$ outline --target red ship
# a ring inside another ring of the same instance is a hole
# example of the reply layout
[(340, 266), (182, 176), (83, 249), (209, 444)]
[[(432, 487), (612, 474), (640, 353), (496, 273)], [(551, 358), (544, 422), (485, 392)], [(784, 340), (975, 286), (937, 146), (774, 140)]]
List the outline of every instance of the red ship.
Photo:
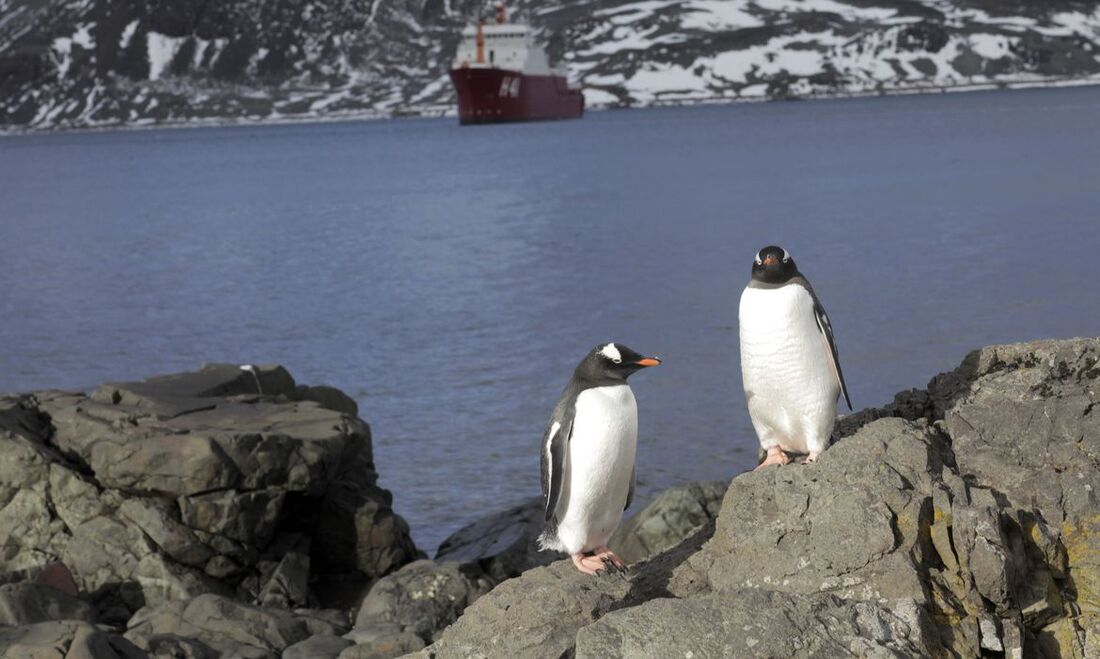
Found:
[(569, 85), (564, 73), (551, 68), (544, 49), (534, 41), (534, 32), (529, 26), (507, 23), (504, 6), (498, 4), (496, 25), (479, 24), (465, 28), (450, 75), (457, 93), (460, 124), (469, 124), (580, 118), (584, 108), (584, 97), (580, 90)]

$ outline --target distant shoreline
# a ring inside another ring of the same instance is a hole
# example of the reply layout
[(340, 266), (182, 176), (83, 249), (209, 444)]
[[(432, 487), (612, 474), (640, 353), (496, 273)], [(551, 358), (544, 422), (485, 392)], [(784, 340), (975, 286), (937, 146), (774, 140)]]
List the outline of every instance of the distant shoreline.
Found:
[[(1100, 85), (1100, 75), (1081, 77), (1004, 80), (953, 85), (916, 85), (868, 90), (840, 90), (778, 97), (733, 95), (664, 97), (643, 103), (627, 104), (596, 104), (586, 107), (586, 111), (624, 110), (657, 107), (681, 107), (699, 105), (758, 103), (777, 101), (804, 101), (989, 91), (1094, 86)], [(139, 120), (135, 122), (80, 126), (69, 126), (42, 128), (28, 127), (0, 127), (0, 138), (18, 136), (65, 133), (103, 132), (279, 125), (335, 123), (397, 119), (443, 118), (456, 116), (455, 107), (448, 106), (416, 106), (385, 112), (373, 110), (359, 110), (317, 115), (297, 115), (254, 117), (221, 117), (209, 119), (190, 119), (159, 122)]]

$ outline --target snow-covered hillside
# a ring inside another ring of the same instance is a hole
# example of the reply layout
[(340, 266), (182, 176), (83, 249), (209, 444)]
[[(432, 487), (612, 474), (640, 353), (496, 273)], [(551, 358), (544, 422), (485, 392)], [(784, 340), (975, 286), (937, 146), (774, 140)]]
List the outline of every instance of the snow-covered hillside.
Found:
[[(492, 11), (483, 0), (291, 0), (275, 3), (253, 0), (151, 2), (147, 0), (0, 0), (0, 126), (38, 128), (201, 121), (267, 120), (350, 115), (361, 116), (447, 112), (454, 100), (446, 75), (462, 25)], [(620, 106), (712, 100), (777, 98), (1066, 79), (1100, 79), (1100, 1), (1060, 0), (600, 0), (563, 2), (510, 2), (515, 17), (537, 26), (550, 52), (584, 88), (589, 106)]]

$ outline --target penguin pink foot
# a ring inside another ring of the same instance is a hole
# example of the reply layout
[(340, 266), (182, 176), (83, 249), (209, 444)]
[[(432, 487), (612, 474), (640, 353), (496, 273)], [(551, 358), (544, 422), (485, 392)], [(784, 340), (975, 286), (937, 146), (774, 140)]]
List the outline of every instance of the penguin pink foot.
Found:
[(754, 469), (754, 471), (760, 470), (770, 465), (785, 465), (789, 463), (790, 459), (784, 451), (777, 446), (767, 448), (767, 457), (763, 462)]
[(611, 550), (605, 546), (599, 546), (590, 553), (586, 552), (572, 555), (571, 559), (579, 571), (592, 575), (599, 575), (605, 572), (616, 572), (621, 574), (626, 572), (626, 564)]
[(811, 453), (799, 463), (804, 465), (814, 463), (816, 462), (819, 454), (815, 453)]
[(603, 561), (599, 556), (586, 554), (587, 553), (580, 553), (571, 555), (571, 559), (578, 570), (586, 574), (592, 575), (596, 575), (601, 571), (607, 568)]

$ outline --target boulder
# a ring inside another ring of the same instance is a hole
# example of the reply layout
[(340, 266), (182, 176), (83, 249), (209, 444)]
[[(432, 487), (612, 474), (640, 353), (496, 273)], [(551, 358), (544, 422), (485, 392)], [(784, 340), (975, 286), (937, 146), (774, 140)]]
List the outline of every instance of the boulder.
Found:
[(666, 587), (676, 568), (697, 551), (713, 530), (713, 525), (707, 525), (676, 547), (646, 562), (631, 566), (627, 575), (588, 576), (577, 571), (570, 561), (559, 561), (549, 566), (528, 570), (518, 577), (502, 583), (468, 607), (460, 618), (443, 632), (435, 643), (417, 655), (422, 659), (444, 659), (475, 656), (488, 657), (525, 657), (568, 656), (575, 646), (577, 632), (613, 610), (635, 606), (651, 599), (670, 596)]
[(0, 627), (0, 657), (24, 657), (36, 659), (144, 659), (147, 655), (121, 636), (104, 632), (87, 622), (79, 620), (64, 620), (9, 627)]
[(356, 630), (344, 637), (357, 643), (346, 648), (339, 654), (340, 659), (389, 659), (421, 650), (426, 644), (420, 636), (412, 631), (404, 630), (398, 623), (377, 623), (368, 628)]
[(387, 626), (397, 625), (399, 632), (412, 632), (429, 644), (441, 631), (456, 620), (466, 607), (491, 589), (495, 583), (483, 574), (477, 565), (461, 565), (457, 563), (438, 564), (428, 560), (422, 560), (406, 565), (396, 572), (381, 579), (371, 588), (359, 609), (352, 634), (360, 639), (364, 633), (381, 624)]
[(673, 487), (659, 493), (649, 505), (631, 517), (617, 529), (608, 543), (610, 548), (627, 563), (633, 563), (656, 555), (675, 546), (692, 535), (700, 528), (716, 518), (727, 486), (726, 482), (711, 481), (692, 483)]
[(52, 587), (34, 582), (21, 582), (9, 584), (0, 585), (0, 626), (10, 626), (61, 620), (80, 620), (91, 623), (96, 623), (95, 611), (92, 606), (74, 596)]
[(310, 637), (309, 628), (305, 621), (289, 612), (258, 607), (217, 595), (202, 595), (190, 600), (181, 600), (142, 609), (129, 622), (125, 637), (146, 651), (168, 636), (196, 640), (217, 652), (250, 657), (276, 656), (285, 649)]
[(931, 470), (935, 468), (936, 439), (926, 430), (901, 419), (879, 419), (825, 452), (814, 465), (767, 469), (735, 477), (726, 492), (714, 537), (689, 563), (700, 568), (688, 574), (704, 579), (709, 590), (720, 591), (747, 588), (763, 588), (800, 593), (835, 592), (845, 597), (869, 600), (924, 599), (924, 586), (912, 560), (928, 550), (919, 532), (932, 524)]
[(476, 563), (492, 579), (497, 582), (514, 577), (531, 568), (547, 565), (565, 556), (561, 553), (539, 550), (537, 539), (543, 528), (543, 501), (536, 496), (506, 510), (487, 515), (464, 527), (450, 536), (439, 546), (436, 556), (437, 561), (456, 562), (467, 564)]
[[(140, 607), (208, 594), (230, 595), (285, 608), (325, 604), (345, 605), (342, 594), (327, 591), (326, 583), (367, 584), (420, 556), (402, 519), (393, 512), (390, 493), (377, 486), (368, 425), (353, 414), (355, 403), (333, 388), (299, 386), (283, 367), (214, 364), (197, 371), (102, 386), (91, 394), (53, 391), (0, 398), (0, 564), (7, 570), (31, 570), (61, 560), (70, 568), (75, 587), (93, 597), (108, 622), (122, 622)], [(301, 547), (285, 538), (300, 538)]]
[(314, 636), (286, 648), (282, 655), (282, 659), (335, 659), (343, 650), (354, 645), (353, 642), (337, 636)]

